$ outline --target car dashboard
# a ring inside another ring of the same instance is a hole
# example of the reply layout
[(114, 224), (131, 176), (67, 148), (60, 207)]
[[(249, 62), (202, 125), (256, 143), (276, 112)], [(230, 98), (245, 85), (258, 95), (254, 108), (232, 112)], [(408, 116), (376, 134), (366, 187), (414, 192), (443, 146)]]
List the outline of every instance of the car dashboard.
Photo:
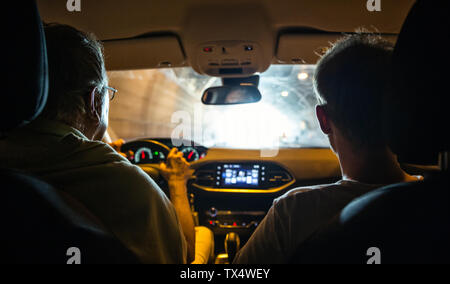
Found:
[(171, 148), (176, 147), (191, 164), (194, 174), (187, 184), (189, 200), (194, 216), (196, 224), (210, 228), (214, 232), (216, 247), (216, 254), (224, 251), (223, 242), (227, 233), (234, 232), (239, 234), (243, 246), (266, 215), (274, 200), (295, 187), (334, 182), (340, 178), (340, 170), (338, 161), (329, 149), (320, 148), (316, 149), (282, 149), (273, 157), (262, 157), (259, 150), (251, 150), (216, 148), (207, 148), (191, 141), (185, 140), (172, 140), (168, 138), (150, 138), (131, 141), (122, 146), (121, 152), (131, 151), (135, 154), (128, 157), (130, 162), (139, 166), (156, 180), (163, 190), (168, 194), (163, 179), (156, 174), (159, 164), (165, 161)]

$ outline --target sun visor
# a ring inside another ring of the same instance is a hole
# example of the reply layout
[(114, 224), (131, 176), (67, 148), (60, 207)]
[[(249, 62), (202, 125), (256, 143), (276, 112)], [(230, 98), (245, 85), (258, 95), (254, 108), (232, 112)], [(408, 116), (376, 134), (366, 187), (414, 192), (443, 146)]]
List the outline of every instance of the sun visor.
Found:
[[(334, 42), (344, 35), (340, 33), (291, 33), (287, 34), (283, 34), (279, 36), (278, 44), (276, 54), (277, 63), (292, 64), (316, 64), (324, 49), (330, 47), (330, 44)], [(383, 35), (384, 38), (395, 43), (396, 39), (396, 35)]]
[(148, 38), (144, 38), (108, 41), (104, 42), (105, 57), (107, 70), (118, 70), (141, 69), (165, 67), (176, 67), (183, 66), (185, 59), (183, 51), (177, 37), (175, 36), (167, 35)]

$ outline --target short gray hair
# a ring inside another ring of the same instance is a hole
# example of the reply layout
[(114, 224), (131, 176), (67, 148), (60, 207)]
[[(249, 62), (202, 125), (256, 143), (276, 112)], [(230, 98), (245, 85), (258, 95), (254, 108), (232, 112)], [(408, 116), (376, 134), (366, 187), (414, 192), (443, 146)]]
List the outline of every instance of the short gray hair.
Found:
[(76, 123), (77, 120), (85, 114), (85, 101), (83, 96), (89, 94), (92, 89), (96, 87), (100, 95), (107, 84), (107, 78), (103, 54), (103, 47), (100, 41), (92, 34), (82, 32), (68, 25), (56, 24), (45, 24), (44, 26), (48, 56), (49, 80), (49, 95), (47, 104), (43, 114), (44, 117), (61, 121), (70, 124)]

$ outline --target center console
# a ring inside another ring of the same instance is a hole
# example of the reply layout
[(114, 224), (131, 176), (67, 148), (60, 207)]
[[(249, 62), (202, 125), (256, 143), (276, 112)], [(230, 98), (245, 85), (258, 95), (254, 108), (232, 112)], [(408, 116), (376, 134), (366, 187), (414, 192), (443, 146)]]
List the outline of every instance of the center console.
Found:
[(260, 193), (270, 193), (282, 190), (294, 182), (294, 178), (288, 171), (277, 164), (270, 162), (242, 162), (238, 163), (235, 162), (231, 163), (211, 163), (198, 168), (195, 174), (196, 180), (193, 186), (206, 191), (229, 192)]
[[(272, 203), (273, 199), (279, 196), (295, 182), (294, 176), (286, 169), (275, 162), (257, 161), (234, 161), (230, 162), (205, 162), (198, 166), (194, 174), (195, 178), (190, 185), (190, 192), (195, 195), (195, 207), (199, 217), (200, 225), (209, 227), (214, 233), (218, 245), (222, 244), (224, 236), (232, 232), (238, 234), (244, 244), (265, 216)], [(224, 249), (216, 248), (220, 251)]]

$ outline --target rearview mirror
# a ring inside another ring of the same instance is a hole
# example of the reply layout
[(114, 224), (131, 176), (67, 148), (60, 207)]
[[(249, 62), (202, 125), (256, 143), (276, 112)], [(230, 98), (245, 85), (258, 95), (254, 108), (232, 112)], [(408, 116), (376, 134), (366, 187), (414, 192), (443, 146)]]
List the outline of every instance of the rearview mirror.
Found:
[(202, 100), (203, 104), (210, 105), (225, 105), (242, 104), (255, 103), (261, 101), (261, 94), (256, 86), (251, 86), (239, 85), (237, 86), (229, 86), (213, 87), (209, 88), (203, 93)]

